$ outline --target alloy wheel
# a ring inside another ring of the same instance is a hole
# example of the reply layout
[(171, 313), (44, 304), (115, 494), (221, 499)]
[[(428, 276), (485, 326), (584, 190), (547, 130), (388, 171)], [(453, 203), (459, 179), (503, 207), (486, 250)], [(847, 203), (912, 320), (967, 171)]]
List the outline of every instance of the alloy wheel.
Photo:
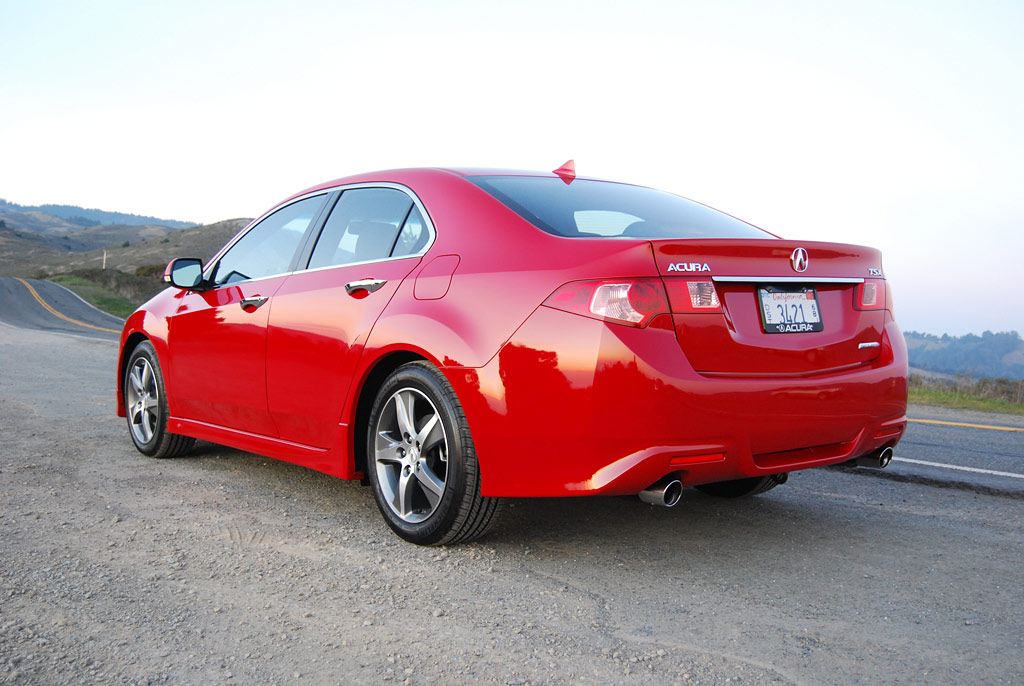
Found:
[(376, 475), (383, 497), (391, 511), (404, 522), (414, 524), (426, 521), (437, 509), (447, 485), (449, 445), (443, 423), (435, 405), (425, 394), (415, 388), (405, 387), (393, 393), (381, 411), (375, 430), (374, 455)]
[(126, 407), (129, 415), (131, 432), (138, 443), (147, 444), (152, 440), (159, 426), (160, 416), (159, 389), (152, 365), (145, 357), (138, 357), (129, 372), (126, 388)]

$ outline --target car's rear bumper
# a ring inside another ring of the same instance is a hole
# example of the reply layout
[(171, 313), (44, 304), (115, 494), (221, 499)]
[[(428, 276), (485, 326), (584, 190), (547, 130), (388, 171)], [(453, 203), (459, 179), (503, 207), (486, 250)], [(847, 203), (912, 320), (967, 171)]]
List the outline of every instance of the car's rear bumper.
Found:
[(907, 363), (904, 340), (896, 324), (887, 318), (880, 356), (871, 363), (838, 372), (796, 377), (707, 377), (692, 371), (670, 326), (640, 329), (610, 324), (542, 307), (538, 309), (490, 362), (482, 368), (447, 367), (445, 371), (464, 405), (482, 470), (484, 495), (521, 497), (637, 493), (667, 474), (677, 473), (685, 486), (840, 463), (896, 444), (905, 429)]

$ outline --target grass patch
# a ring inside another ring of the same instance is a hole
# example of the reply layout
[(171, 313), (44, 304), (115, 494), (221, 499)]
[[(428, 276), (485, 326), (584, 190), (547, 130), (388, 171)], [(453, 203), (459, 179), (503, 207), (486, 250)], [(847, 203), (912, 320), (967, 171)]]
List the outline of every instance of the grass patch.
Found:
[(51, 275), (41, 274), (36, 277), (50, 280), (68, 288), (90, 303), (102, 310), (119, 317), (126, 318), (141, 304), (166, 287), (156, 274), (132, 274), (113, 269), (77, 269), (71, 272)]
[(138, 304), (97, 283), (78, 276), (66, 274), (60, 274), (47, 277), (51, 281), (62, 285), (75, 293), (84, 300), (101, 310), (121, 318), (126, 318), (137, 308)]
[(909, 402), (918, 404), (950, 408), (1019, 415), (1024, 415), (1024, 405), (1000, 399), (973, 396), (958, 392), (933, 388), (911, 387), (909, 391)]

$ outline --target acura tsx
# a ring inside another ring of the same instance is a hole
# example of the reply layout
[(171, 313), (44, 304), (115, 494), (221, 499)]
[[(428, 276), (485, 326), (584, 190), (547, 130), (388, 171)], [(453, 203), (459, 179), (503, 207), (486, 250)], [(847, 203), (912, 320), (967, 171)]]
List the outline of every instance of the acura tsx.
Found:
[(164, 273), (170, 287), (140, 307), (124, 324), (117, 375), (118, 409), (139, 452), (168, 458), (189, 451), (199, 438), (369, 483), (386, 524), (407, 541), (429, 546), (470, 540), (486, 532), (506, 497), (640, 494), (646, 501), (671, 506), (684, 486), (727, 498), (757, 494), (781, 484), (792, 471), (859, 460), (885, 464), (906, 426), (907, 358), (878, 250), (852, 245), (783, 239), (702, 204), (650, 188), (577, 176), (570, 162), (551, 173), (470, 169), (406, 169), (365, 174), (324, 183), (289, 197), (252, 222), (210, 260), (176, 258)]

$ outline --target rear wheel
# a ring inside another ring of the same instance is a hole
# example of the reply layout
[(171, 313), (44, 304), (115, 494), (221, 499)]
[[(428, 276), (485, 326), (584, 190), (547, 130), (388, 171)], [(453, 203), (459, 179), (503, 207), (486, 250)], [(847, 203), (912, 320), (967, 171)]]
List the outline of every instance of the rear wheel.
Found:
[(425, 362), (413, 362), (399, 368), (385, 382), (379, 391), (371, 413), (367, 450), (367, 475), (379, 508), (389, 526), (403, 539), (421, 545), (437, 545), (469, 541), (483, 535), (494, 522), (501, 503), (499, 499), (480, 496), (480, 475), (473, 442), (461, 405), (446, 378), (436, 367)]
[(766, 492), (778, 485), (785, 483), (788, 479), (788, 472), (760, 477), (755, 477), (705, 484), (694, 487), (699, 491), (716, 497), (735, 498), (753, 496)]
[(186, 453), (195, 445), (195, 439), (167, 432), (168, 409), (160, 363), (150, 342), (142, 342), (132, 351), (124, 379), (123, 393), (129, 431), (136, 448), (145, 455), (158, 458), (172, 457)]

